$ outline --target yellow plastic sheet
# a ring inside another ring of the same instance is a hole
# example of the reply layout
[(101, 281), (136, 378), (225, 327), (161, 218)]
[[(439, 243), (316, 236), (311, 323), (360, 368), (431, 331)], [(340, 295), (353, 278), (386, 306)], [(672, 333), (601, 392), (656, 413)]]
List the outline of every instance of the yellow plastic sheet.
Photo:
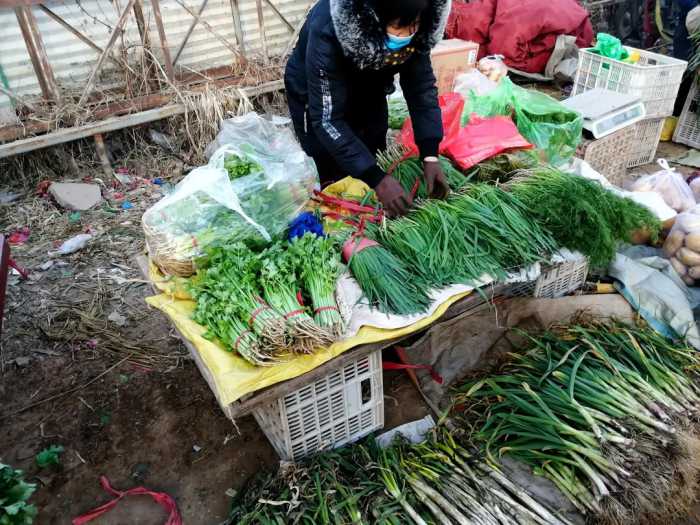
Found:
[(222, 404), (227, 405), (239, 399), (244, 395), (306, 373), (344, 352), (359, 345), (373, 343), (409, 335), (426, 327), (442, 316), (449, 306), (470, 293), (466, 292), (451, 297), (437, 308), (433, 314), (409, 326), (391, 330), (363, 326), (354, 337), (340, 341), (327, 348), (310, 355), (293, 356), (290, 360), (271, 367), (257, 367), (250, 364), (236, 354), (225, 350), (218, 344), (203, 338), (204, 328), (196, 323), (191, 318), (195, 305), (194, 301), (179, 299), (164, 293), (146, 299), (147, 303), (165, 313), (184, 337), (193, 345), (210, 373), (217, 390), (215, 394)]

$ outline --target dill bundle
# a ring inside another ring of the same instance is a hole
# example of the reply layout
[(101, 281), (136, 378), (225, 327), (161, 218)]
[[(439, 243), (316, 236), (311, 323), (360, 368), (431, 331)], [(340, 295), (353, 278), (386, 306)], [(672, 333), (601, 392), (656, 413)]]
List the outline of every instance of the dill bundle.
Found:
[(354, 277), (361, 288), (370, 306), (375, 308), (384, 313), (391, 313), (401, 315), (408, 315), (425, 312), (430, 304), (430, 300), (425, 289), (416, 283), (414, 278), (406, 264), (378, 243), (366, 238), (359, 237), (350, 239), (345, 243), (343, 254)]
[(649, 210), (629, 199), (618, 196), (602, 187), (599, 183), (579, 176), (567, 174), (550, 167), (542, 167), (531, 170), (521, 171), (509, 184), (509, 188), (516, 197), (524, 203), (531, 213), (561, 246), (581, 252), (589, 257), (593, 265), (600, 266), (608, 264), (614, 258), (618, 241), (630, 242), (633, 233), (638, 230), (645, 230), (651, 233), (652, 239), (657, 237), (661, 227), (660, 222)]

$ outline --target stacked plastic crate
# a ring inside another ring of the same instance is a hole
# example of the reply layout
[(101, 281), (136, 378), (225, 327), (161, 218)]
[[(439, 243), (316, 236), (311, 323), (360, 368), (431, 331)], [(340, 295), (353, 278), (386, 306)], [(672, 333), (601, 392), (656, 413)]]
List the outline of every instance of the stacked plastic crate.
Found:
[(683, 76), (688, 62), (659, 54), (627, 47), (630, 56), (639, 57), (634, 63), (613, 59), (594, 53), (592, 49), (580, 49), (579, 62), (573, 92), (573, 96), (595, 88), (602, 88), (621, 93), (636, 95), (645, 103), (646, 118), (635, 125), (635, 138), (628, 158), (627, 167), (634, 167), (652, 162), (655, 157), (665, 119), (672, 115), (674, 105)]
[(688, 95), (681, 115), (678, 122), (673, 138), (674, 142), (684, 144), (696, 149), (700, 149), (700, 91), (697, 86), (700, 81), (700, 76), (696, 76), (696, 78), (692, 85)]

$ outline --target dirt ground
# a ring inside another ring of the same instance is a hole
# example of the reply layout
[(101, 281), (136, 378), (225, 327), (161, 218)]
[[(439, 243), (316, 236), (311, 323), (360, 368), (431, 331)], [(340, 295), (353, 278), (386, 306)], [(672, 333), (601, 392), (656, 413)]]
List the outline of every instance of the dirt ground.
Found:
[[(16, 200), (0, 205), (0, 232), (13, 233), (28, 227), (30, 237), (12, 247), (14, 260), (31, 272), (26, 282), (11, 274), (8, 285), (0, 354), (0, 461), (25, 470), (28, 479), (39, 486), (32, 500), (39, 509), (38, 524), (68, 524), (73, 518), (111, 499), (100, 486), (100, 476), (106, 476), (115, 488), (124, 490), (141, 485), (173, 496), (187, 525), (220, 524), (227, 516), (231, 491), (239, 490), (250, 476), (277, 463), (277, 456), (251, 416), (239, 419), (235, 425), (224, 417), (211, 391), (162, 314), (148, 307), (142, 299), (152, 293), (135, 266), (134, 257), (145, 249), (139, 220), (144, 210), (162, 196), (165, 186), (151, 183), (157, 177), (174, 184), (182, 170), (182, 163), (172, 159), (144, 170), (137, 164), (129, 163), (131, 182), (126, 184), (107, 179), (96, 169), (88, 174), (103, 186), (104, 203), (93, 211), (76, 214), (60, 209), (42, 192), (41, 177), (31, 173), (30, 162), (21, 188), (13, 180), (0, 189), (0, 202), (7, 191), (20, 193)], [(428, 412), (416, 390), (401, 372), (385, 373), (386, 428), (422, 417)], [(105, 524), (156, 525), (164, 522), (165, 512), (147, 496), (129, 498), (94, 523)], [(34, 455), (53, 444), (64, 447), (60, 468), (37, 468)], [(90, 233), (94, 236), (85, 248), (72, 255), (61, 256), (53, 253), (62, 242), (79, 233)], [(664, 143), (659, 155), (677, 156), (684, 148)], [(636, 172), (656, 171), (653, 164)]]

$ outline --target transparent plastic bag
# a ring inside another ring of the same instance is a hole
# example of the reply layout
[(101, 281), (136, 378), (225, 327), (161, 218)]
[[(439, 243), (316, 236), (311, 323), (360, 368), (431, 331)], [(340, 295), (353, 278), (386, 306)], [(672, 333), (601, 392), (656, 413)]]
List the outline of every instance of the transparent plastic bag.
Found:
[(682, 176), (675, 169), (671, 168), (665, 159), (658, 159), (657, 162), (662, 169), (653, 174), (644, 176), (635, 181), (630, 188), (633, 191), (653, 191), (659, 193), (667, 204), (676, 211), (680, 213), (695, 207), (696, 201), (693, 192)]
[(694, 286), (700, 278), (700, 206), (696, 206), (678, 215), (674, 224), (663, 246), (663, 253), (670, 261), (672, 266), (687, 285)]
[(477, 95), (482, 96), (487, 94), (497, 88), (498, 84), (491, 80), (477, 69), (473, 69), (468, 72), (458, 75), (455, 79), (455, 83), (454, 92), (461, 94), (466, 100), (469, 96), (473, 92)]
[(168, 275), (191, 276), (195, 270), (195, 261), (209, 246), (243, 239), (253, 244), (264, 244), (285, 230), (289, 222), (306, 205), (318, 183), (318, 177), (312, 160), (304, 154), (289, 129), (275, 124), (253, 112), (224, 122), (215, 142), (209, 147), (210, 157), (208, 164), (192, 171), (176, 186), (175, 190), (146, 211), (142, 219), (149, 254), (154, 263)]

